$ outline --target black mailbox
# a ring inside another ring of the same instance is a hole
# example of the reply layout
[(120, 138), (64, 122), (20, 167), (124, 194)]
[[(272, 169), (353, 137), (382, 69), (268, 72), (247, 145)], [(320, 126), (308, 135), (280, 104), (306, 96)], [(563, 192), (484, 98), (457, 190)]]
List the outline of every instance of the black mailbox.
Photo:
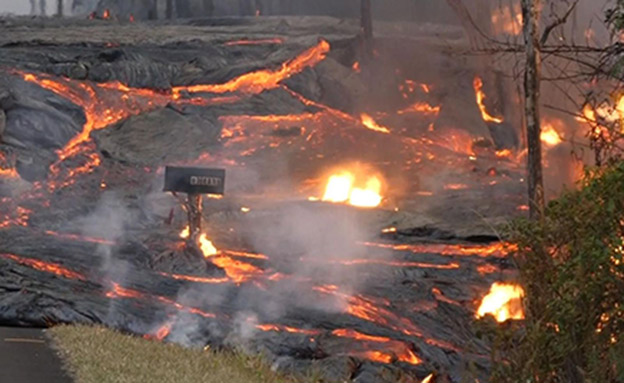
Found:
[(167, 166), (165, 170), (165, 184), (164, 191), (177, 192), (181, 192), (189, 194), (224, 194), (225, 176), (225, 169), (220, 169), (181, 167), (175, 167)]

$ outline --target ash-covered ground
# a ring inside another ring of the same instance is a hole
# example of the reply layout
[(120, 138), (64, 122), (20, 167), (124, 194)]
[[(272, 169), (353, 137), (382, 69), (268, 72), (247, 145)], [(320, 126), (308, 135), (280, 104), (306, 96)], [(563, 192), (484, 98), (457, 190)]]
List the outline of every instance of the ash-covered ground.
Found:
[[(357, 22), (326, 18), (263, 18), (197, 20), (147, 24), (104, 20), (0, 19), (0, 264), (0, 321), (20, 325), (47, 325), (62, 322), (101, 323), (127, 331), (192, 346), (237, 347), (266, 354), (280, 368), (290, 371), (318, 370), (330, 381), (384, 382), (419, 381), (434, 372), (458, 382), (467, 376), (487, 377), (489, 346), (477, 337), (473, 324), (477, 304), (493, 282), (512, 279), (514, 272), (503, 245), (497, 242), (497, 226), (525, 210), (522, 159), (509, 100), (503, 99), (496, 105), (477, 104), (479, 92), (505, 94), (506, 81), (492, 85), (480, 62), (462, 54), (465, 48), (462, 31), (446, 26), (379, 25), (375, 52), (369, 60), (362, 53)], [(226, 168), (226, 197), (204, 199), (204, 233), (216, 250), (189, 244), (180, 235), (186, 224), (183, 196), (163, 193), (163, 166), (172, 164)], [(372, 209), (322, 201), (329, 175), (346, 170), (380, 175), (382, 202)]]

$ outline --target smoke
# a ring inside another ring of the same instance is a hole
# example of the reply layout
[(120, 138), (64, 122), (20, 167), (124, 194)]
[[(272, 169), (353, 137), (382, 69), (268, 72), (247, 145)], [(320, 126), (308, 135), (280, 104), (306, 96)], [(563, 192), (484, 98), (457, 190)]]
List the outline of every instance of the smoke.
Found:
[[(129, 209), (118, 194), (114, 192), (105, 192), (101, 196), (94, 209), (87, 215), (79, 218), (74, 222), (72, 226), (80, 228), (80, 232), (83, 236), (103, 239), (110, 243), (120, 243), (124, 236), (128, 227), (132, 222), (136, 221), (136, 217), (131, 214)], [(114, 252), (115, 246), (108, 244), (98, 244), (95, 250), (95, 256), (99, 263), (99, 268), (100, 274), (104, 280), (110, 280), (122, 285), (126, 279), (130, 266), (126, 261), (116, 258)], [(112, 321), (115, 317), (115, 303), (111, 300), (108, 316)]]

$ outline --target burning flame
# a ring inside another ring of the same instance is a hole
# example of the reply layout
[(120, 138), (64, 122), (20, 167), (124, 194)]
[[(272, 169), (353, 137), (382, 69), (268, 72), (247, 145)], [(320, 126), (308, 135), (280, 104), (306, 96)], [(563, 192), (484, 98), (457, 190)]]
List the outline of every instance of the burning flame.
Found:
[(364, 126), (369, 129), (375, 131), (382, 133), (389, 134), (390, 130), (387, 128), (378, 124), (370, 115), (363, 113), (360, 116), (361, 121)]
[(202, 233), (198, 239), (200, 248), (205, 258), (208, 258), (217, 254), (218, 254), (218, 251), (211, 241), (208, 239), (206, 234)]
[[(336, 203), (347, 203), (353, 206), (362, 207), (376, 207), (381, 204), (383, 197), (381, 196), (382, 182), (380, 177), (376, 175), (368, 176), (358, 176), (350, 171), (345, 170), (330, 176), (327, 182), (324, 195), (321, 200)], [(365, 182), (360, 182), (365, 179)]]
[(484, 103), (486, 97), (483, 91), (483, 83), (481, 77), (475, 77), (473, 84), (476, 96), (476, 100), (482, 116), (482, 119), (486, 122), (491, 122), (499, 124), (503, 122), (503, 118), (499, 117), (495, 117), (489, 114)]
[(542, 142), (548, 147), (552, 147), (556, 146), (562, 142), (562, 138), (552, 124), (548, 123), (545, 123), (542, 128), (542, 131), (540, 137)]
[(180, 238), (184, 239), (188, 239), (190, 235), (190, 229), (188, 225), (179, 233)]
[(523, 20), (521, 7), (519, 3), (514, 3), (513, 8), (509, 5), (502, 5), (493, 12), (491, 16), (491, 22), (494, 27), (494, 31), (497, 35), (503, 33), (514, 36), (518, 36), (522, 31)]
[(496, 282), (492, 284), (489, 292), (482, 300), (476, 314), (477, 319), (489, 314), (493, 316), (499, 322), (504, 322), (509, 319), (524, 319), (524, 313), (521, 300), (524, 295), (524, 291), (521, 286), (514, 284)]

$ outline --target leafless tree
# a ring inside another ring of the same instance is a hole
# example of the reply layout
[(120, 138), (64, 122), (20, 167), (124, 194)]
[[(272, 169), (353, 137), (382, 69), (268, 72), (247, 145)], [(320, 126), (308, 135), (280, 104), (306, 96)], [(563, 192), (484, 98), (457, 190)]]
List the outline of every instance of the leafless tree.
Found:
[(539, 34), (539, 27), (541, 0), (522, 0), (523, 28), (525, 47), (524, 96), (524, 103), (528, 153), (528, 185), (530, 216), (535, 219), (542, 219), (545, 205), (543, 180), (540, 112), (539, 108), (541, 60)]
[(373, 28), (372, 17), (371, 0), (361, 0), (361, 29), (364, 41), (366, 55), (370, 56), (372, 54), (373, 38)]
[(57, 0), (57, 16), (62, 17), (64, 13), (64, 4), (63, 0)]

